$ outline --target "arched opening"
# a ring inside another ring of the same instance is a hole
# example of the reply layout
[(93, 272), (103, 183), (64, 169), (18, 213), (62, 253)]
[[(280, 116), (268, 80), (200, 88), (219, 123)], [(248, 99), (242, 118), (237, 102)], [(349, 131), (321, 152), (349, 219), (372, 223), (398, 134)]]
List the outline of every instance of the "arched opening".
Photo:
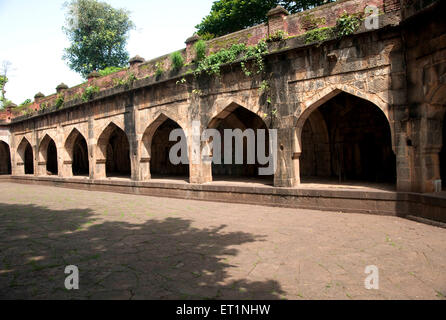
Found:
[(20, 143), (17, 149), (17, 153), (20, 159), (17, 163), (18, 169), (19, 170), (24, 170), (19, 173), (26, 174), (34, 174), (34, 160), (33, 149), (31, 145), (27, 139), (23, 138)]
[(11, 174), (11, 162), (10, 149), (8, 144), (2, 141), (0, 141), (0, 175), (7, 175)]
[[(186, 141), (186, 137), (181, 127), (174, 121), (166, 117), (164, 117), (162, 122), (156, 129), (151, 140), (150, 153), (150, 170), (152, 179), (157, 179), (175, 178), (183, 180), (189, 180), (189, 164), (181, 162), (177, 164), (171, 161), (169, 154), (173, 146), (177, 144), (180, 140)], [(182, 136), (178, 137), (176, 141), (169, 141), (169, 137), (172, 131), (180, 129)], [(182, 149), (178, 151), (177, 156), (180, 158), (188, 159), (187, 150), (186, 145), (184, 149), (187, 155), (181, 155)]]
[(440, 154), (440, 171), (442, 183), (442, 186), (443, 190), (446, 190), (446, 113), (443, 120), (442, 137), (443, 145)]
[(24, 166), (25, 174), (34, 174), (34, 166), (33, 151), (31, 145), (28, 143), (26, 146), (25, 152), (24, 155)]
[(73, 150), (73, 155), (72, 172), (74, 176), (89, 176), (89, 170), (88, 149), (87, 142), (83, 136), (79, 134), (76, 139), (74, 143)]
[(76, 129), (73, 129), (66, 141), (65, 146), (65, 150), (67, 151), (69, 160), (67, 164), (71, 164), (71, 168), (67, 168), (72, 172), (73, 176), (89, 176), (89, 167), (88, 148), (86, 140), (82, 134)]
[(131, 175), (130, 148), (128, 138), (124, 131), (113, 123), (110, 123), (101, 135), (98, 141), (98, 146), (100, 150), (100, 157), (105, 157), (105, 159), (99, 159), (99, 163), (105, 163), (105, 173), (106, 177), (112, 177), (129, 178)]
[(342, 92), (321, 105), (308, 116), (302, 128), (301, 143), (300, 169), (302, 182), (319, 182), (326, 181), (340, 183), (367, 183), (383, 185), (394, 185), (396, 181), (396, 159), (392, 150), (391, 133), (389, 123), (385, 115), (377, 106), (370, 102), (352, 95)]
[(45, 174), (50, 175), (58, 175), (58, 161), (57, 150), (56, 145), (54, 141), (49, 135), (45, 135), (40, 144), (39, 151), (39, 162), (38, 162), (40, 174), (45, 175)]
[(54, 140), (53, 142), (52, 138), (48, 145), (47, 152), (47, 158), (46, 167), (47, 173), (51, 174), (52, 175), (57, 175), (58, 173), (57, 151), (57, 150)]
[[(274, 181), (274, 174), (262, 175), (259, 173), (259, 169), (268, 167), (268, 164), (259, 164), (258, 146), (260, 142), (264, 144), (264, 157), (269, 156), (269, 134), (268, 129), (265, 123), (259, 116), (247, 109), (235, 103), (232, 103), (210, 121), (208, 128), (217, 130), (221, 138), (220, 144), (221, 156), (219, 163), (215, 163), (215, 158), (212, 164), (212, 180), (217, 181), (250, 182), (273, 185)], [(243, 139), (238, 139), (233, 136), (237, 131), (243, 135)], [(258, 134), (262, 130), (264, 133), (264, 142), (257, 141), (262, 137)], [(211, 156), (214, 156), (215, 149), (213, 150)], [(225, 151), (225, 146), (231, 149)], [(213, 137), (209, 141), (213, 143)], [(224, 141), (230, 138), (232, 141)]]

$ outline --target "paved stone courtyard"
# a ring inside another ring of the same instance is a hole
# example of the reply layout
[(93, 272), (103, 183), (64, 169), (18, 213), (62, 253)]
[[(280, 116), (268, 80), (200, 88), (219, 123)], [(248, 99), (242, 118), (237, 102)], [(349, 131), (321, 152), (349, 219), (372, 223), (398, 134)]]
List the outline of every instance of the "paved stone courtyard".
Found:
[[(446, 295), (446, 230), (395, 217), (377, 216), (194, 201), (83, 191), (50, 187), (0, 183), (0, 298), (51, 299), (316, 299), (444, 299)], [(80, 290), (68, 292), (64, 286), (65, 277), (64, 270), (66, 265), (77, 265), (80, 272)], [(376, 265), (379, 269), (379, 290), (366, 290), (364, 286), (366, 265)]]

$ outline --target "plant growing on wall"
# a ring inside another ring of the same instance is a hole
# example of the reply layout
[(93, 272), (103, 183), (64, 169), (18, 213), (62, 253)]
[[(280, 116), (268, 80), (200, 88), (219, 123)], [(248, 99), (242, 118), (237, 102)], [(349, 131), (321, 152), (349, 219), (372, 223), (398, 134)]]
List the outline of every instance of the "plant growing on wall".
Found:
[(106, 76), (113, 73), (126, 69), (123, 67), (108, 67), (106, 68), (98, 71), (101, 77)]
[(83, 102), (87, 102), (92, 99), (93, 94), (97, 93), (100, 91), (99, 87), (95, 86), (88, 86), (85, 90), (81, 97)]
[(195, 61), (198, 62), (199, 62), (205, 59), (206, 55), (206, 50), (207, 50), (206, 46), (206, 42), (204, 40), (200, 40), (196, 42), (194, 46), (196, 55), (195, 57)]
[(268, 37), (267, 37), (265, 41), (269, 43), (272, 42), (281, 41), (287, 38), (288, 36), (288, 35), (285, 31), (281, 30), (277, 30), (276, 32)]
[(163, 65), (164, 64), (160, 61), (155, 64), (155, 75), (157, 78), (161, 76), (162, 75), (164, 71)]
[(334, 33), (333, 28), (329, 27), (324, 27), (312, 30), (311, 30), (305, 33), (304, 36), (304, 40), (306, 44), (315, 43), (320, 43), (334, 36)]
[(27, 99), (18, 106), (21, 107), (22, 107), (30, 105), (32, 102), (32, 100), (31, 99)]
[(246, 62), (251, 59), (253, 60), (253, 67), (257, 69), (254, 72), (258, 74), (264, 70), (264, 64), (263, 57), (268, 51), (265, 41), (261, 41), (255, 46), (249, 47), (242, 43), (240, 44), (234, 44), (228, 49), (222, 49), (208, 56), (200, 62), (194, 72), (196, 76), (197, 76), (204, 72), (210, 75), (219, 75), (221, 66), (224, 64), (232, 63), (240, 59), (242, 68), (247, 76), (253, 75), (253, 71), (248, 69), (246, 65)]
[(184, 63), (184, 59), (181, 53), (177, 51), (177, 52), (172, 53), (170, 57), (171, 59), (173, 69), (177, 71), (181, 69), (183, 67)]
[(349, 35), (354, 33), (359, 27), (361, 22), (361, 18), (359, 14), (354, 14), (350, 15), (346, 12), (344, 12), (336, 21), (336, 31), (338, 36), (341, 37)]
[(60, 109), (63, 106), (64, 102), (64, 96), (63, 94), (59, 94), (57, 97), (56, 101), (55, 102), (55, 107), (56, 109)]
[(326, 23), (326, 19), (324, 18), (317, 18), (312, 14), (308, 13), (301, 18), (301, 24), (302, 28), (308, 31), (316, 29), (320, 26), (318, 25), (322, 25)]

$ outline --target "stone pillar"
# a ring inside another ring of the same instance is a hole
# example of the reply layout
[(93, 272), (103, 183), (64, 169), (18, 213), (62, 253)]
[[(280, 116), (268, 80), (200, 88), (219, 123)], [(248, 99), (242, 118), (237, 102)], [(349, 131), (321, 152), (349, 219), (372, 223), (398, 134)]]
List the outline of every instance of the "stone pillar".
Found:
[(140, 170), (139, 166), (138, 147), (138, 142), (136, 133), (135, 112), (134, 99), (134, 95), (133, 91), (128, 93), (128, 98), (126, 102), (126, 111), (124, 115), (124, 124), (125, 132), (127, 136), (129, 144), (129, 148), (131, 168), (131, 179), (136, 181), (139, 180), (139, 174)]
[(425, 105), (420, 106), (421, 112), (421, 119), (413, 120), (416, 132), (414, 151), (415, 185), (414, 191), (427, 193), (430, 192), (441, 191), (440, 162), (439, 156), (442, 146), (442, 130), (443, 110), (442, 106), (423, 104)]
[(200, 39), (198, 35), (194, 35), (190, 37), (185, 41), (186, 45), (186, 59), (185, 64), (190, 63), (194, 60), (195, 56), (195, 51), (194, 46), (197, 41), (200, 40)]
[(34, 127), (33, 130), (33, 135), (32, 142), (30, 141), (31, 145), (32, 143), (33, 153), (33, 160), (34, 176), (38, 176), (39, 174), (39, 163), (38, 165), (39, 155), (38, 153), (39, 149), (39, 141), (37, 132)]
[(140, 156), (139, 159), (139, 173), (138, 180), (143, 181), (152, 179), (151, 178), (150, 163), (151, 157), (148, 155), (144, 156)]
[(60, 177), (65, 177), (64, 164), (64, 156), (65, 150), (64, 142), (65, 144), (64, 137), (64, 131), (62, 125), (58, 124), (57, 128), (56, 129), (56, 138), (55, 136), (56, 141), (55, 141), (57, 152), (58, 175)]
[(297, 151), (296, 131), (293, 127), (291, 128), (285, 128), (277, 129), (277, 163), (276, 172), (274, 176), (274, 187), (295, 187), (300, 184), (299, 167), (299, 159), (300, 153), (295, 152)]
[(94, 120), (92, 116), (89, 116), (88, 121), (88, 132), (87, 143), (89, 158), (89, 175), (90, 179), (99, 179), (105, 177), (105, 161), (103, 165), (103, 172), (101, 172), (101, 164), (97, 164), (97, 154), (96, 156), (97, 142), (95, 137), (94, 124)]
[(20, 158), (20, 157), (17, 152), (17, 149), (16, 140), (13, 133), (11, 133), (10, 142), (11, 163), (11, 173), (14, 177), (15, 176), (20, 174), (19, 170), (19, 166), (17, 164)]
[(289, 12), (281, 6), (277, 6), (276, 8), (272, 9), (267, 13), (268, 23), (268, 35), (270, 36), (274, 35), (279, 31), (286, 31), (287, 29), (287, 25), (286, 18), (289, 14)]
[(395, 154), (396, 160), (396, 187), (397, 191), (408, 192), (412, 191), (414, 187), (413, 184), (414, 183), (413, 178), (414, 174), (413, 161), (414, 150), (412, 137), (409, 123), (396, 121), (393, 123), (394, 127), (394, 133), (395, 135), (393, 149)]
[(200, 127), (195, 127), (192, 125), (184, 131), (187, 137), (188, 144), (189, 166), (189, 172), (190, 176), (189, 183), (200, 184), (212, 182), (212, 167), (211, 163), (203, 161), (203, 156), (202, 152), (207, 142), (201, 142), (201, 136), (204, 129), (200, 124)]
[(39, 135), (36, 131), (35, 140), (35, 151), (33, 157), (34, 155), (34, 163), (37, 164), (37, 171), (35, 168), (34, 174), (40, 176), (46, 176), (46, 159), (40, 156), (40, 148), (43, 136), (42, 138), (40, 133)]

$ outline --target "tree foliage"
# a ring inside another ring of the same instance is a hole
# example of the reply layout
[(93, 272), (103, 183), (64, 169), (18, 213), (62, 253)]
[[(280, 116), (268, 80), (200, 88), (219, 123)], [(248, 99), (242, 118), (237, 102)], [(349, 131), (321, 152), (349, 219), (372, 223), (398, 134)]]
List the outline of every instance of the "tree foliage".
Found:
[(67, 11), (66, 24), (63, 28), (72, 45), (65, 49), (64, 58), (67, 61), (70, 68), (85, 77), (91, 72), (105, 69), (108, 67), (124, 67), (128, 62), (129, 57), (126, 46), (130, 30), (134, 28), (134, 23), (130, 20), (128, 11), (124, 9), (116, 9), (106, 3), (95, 0), (72, 0), (65, 4)]
[(295, 13), (326, 3), (336, 1), (334, 0), (298, 0), (294, 1), (288, 0), (220, 0), (214, 2), (209, 15), (204, 18), (200, 24), (196, 26), (197, 33), (204, 38), (210, 38), (224, 35), (265, 22), (267, 19), (267, 12), (278, 5), (282, 6), (291, 13)]
[(3, 61), (0, 70), (0, 109), (3, 109), (11, 103), (11, 101), (7, 99), (5, 95), (6, 93), (5, 87), (9, 80), (7, 76), (10, 65), (11, 67), (11, 62), (7, 61)]

